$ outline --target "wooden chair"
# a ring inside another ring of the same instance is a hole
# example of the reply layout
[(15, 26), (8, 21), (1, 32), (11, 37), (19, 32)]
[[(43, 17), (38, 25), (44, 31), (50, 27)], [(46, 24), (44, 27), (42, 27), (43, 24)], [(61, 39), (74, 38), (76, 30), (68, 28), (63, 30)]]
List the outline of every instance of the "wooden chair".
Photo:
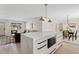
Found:
[(63, 39), (68, 37), (69, 35), (69, 31), (65, 30), (67, 31), (63, 31)]

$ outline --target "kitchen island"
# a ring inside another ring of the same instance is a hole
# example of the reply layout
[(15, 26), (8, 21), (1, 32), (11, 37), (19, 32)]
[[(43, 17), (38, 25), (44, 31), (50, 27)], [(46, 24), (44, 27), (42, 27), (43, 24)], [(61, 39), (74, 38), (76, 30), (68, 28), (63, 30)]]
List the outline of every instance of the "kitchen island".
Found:
[(62, 44), (62, 38), (61, 34), (60, 37), (56, 35), (56, 34), (55, 30), (54, 32), (34, 32), (26, 33), (21, 35), (21, 53), (30, 54), (51, 54), (55, 52)]

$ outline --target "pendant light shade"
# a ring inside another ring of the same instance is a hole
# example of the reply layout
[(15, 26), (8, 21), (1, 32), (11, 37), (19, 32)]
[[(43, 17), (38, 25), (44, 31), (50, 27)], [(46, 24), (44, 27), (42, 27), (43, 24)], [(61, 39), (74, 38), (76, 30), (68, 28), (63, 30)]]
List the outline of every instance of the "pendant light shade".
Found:
[(44, 18), (42, 17), (40, 17), (40, 21), (44, 21)]
[(40, 21), (45, 21), (45, 18), (48, 19), (48, 22), (52, 22), (50, 18), (47, 17), (47, 8), (48, 4), (44, 4), (45, 8), (45, 17), (40, 16), (42, 17), (40, 17)]
[(52, 22), (50, 18), (48, 21), (48, 22)]
[(44, 5), (47, 6), (47, 4)]
[(48, 18), (48, 22), (52, 22), (51, 19), (50, 20), (47, 16), (47, 8), (48, 4), (45, 4), (45, 17)]

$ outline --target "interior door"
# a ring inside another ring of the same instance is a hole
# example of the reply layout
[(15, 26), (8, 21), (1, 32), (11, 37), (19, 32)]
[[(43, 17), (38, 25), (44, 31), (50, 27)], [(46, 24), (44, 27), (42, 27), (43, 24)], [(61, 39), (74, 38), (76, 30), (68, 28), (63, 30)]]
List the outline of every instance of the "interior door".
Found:
[(4, 23), (0, 23), (0, 36), (3, 35), (5, 35), (5, 24)]

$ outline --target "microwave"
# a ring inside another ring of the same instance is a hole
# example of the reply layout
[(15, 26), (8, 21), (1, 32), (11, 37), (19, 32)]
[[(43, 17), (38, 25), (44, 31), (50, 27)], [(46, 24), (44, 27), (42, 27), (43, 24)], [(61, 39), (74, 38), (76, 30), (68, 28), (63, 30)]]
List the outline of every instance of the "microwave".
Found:
[(48, 44), (47, 42), (47, 47), (49, 48), (53, 46), (56, 42), (56, 36), (54, 37), (52, 37), (47, 40)]

